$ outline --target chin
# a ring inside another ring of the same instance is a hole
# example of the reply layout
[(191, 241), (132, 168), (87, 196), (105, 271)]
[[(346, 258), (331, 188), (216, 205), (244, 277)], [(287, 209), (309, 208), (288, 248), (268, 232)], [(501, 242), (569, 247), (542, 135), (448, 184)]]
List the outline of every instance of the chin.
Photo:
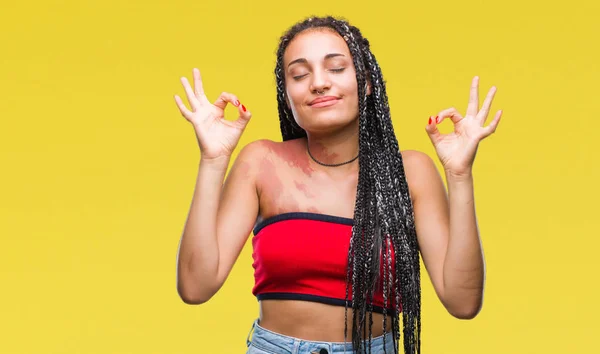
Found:
[(318, 114), (311, 117), (311, 119), (303, 121), (301, 125), (302, 128), (308, 131), (315, 132), (321, 132), (334, 131), (349, 125), (353, 123), (354, 120), (350, 120), (346, 118), (342, 118), (337, 114)]

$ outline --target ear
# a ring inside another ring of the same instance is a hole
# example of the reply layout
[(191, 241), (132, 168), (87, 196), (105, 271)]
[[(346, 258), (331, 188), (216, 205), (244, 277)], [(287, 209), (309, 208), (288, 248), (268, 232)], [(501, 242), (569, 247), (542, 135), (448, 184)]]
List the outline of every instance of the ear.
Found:
[(365, 80), (366, 78), (365, 87), (367, 96), (371, 96), (370, 95), (372, 92), (372, 86), (370, 78), (370, 72), (368, 71), (366, 71)]

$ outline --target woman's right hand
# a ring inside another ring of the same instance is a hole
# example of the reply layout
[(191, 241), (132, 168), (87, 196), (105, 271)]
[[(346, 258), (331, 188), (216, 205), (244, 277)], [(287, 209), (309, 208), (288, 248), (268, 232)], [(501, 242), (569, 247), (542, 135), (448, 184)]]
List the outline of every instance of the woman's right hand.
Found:
[[(192, 111), (187, 108), (179, 96), (175, 94), (175, 101), (181, 113), (194, 127), (203, 159), (216, 159), (222, 157), (230, 157), (235, 149), (244, 130), (251, 117), (251, 113), (241, 104), (236, 96), (230, 93), (223, 92), (215, 102), (214, 104), (210, 103), (204, 93), (202, 82), (199, 70), (195, 68), (193, 71), (194, 83), (194, 90), (190, 85), (186, 77), (180, 78), (183, 85)], [(234, 121), (229, 121), (224, 118), (224, 110), (228, 103), (230, 103), (237, 107), (239, 112), (239, 118)]]

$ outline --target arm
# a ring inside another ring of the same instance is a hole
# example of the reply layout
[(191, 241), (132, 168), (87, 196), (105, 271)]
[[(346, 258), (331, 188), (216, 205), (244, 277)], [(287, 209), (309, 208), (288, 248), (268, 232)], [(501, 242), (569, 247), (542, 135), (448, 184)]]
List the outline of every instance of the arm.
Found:
[[(503, 112), (498, 111), (489, 125), (485, 125), (496, 90), (495, 86), (490, 89), (480, 110), (479, 105), (479, 77), (474, 77), (471, 84), (469, 102), (465, 118), (454, 108), (443, 110), (435, 117), (430, 117), (426, 130), (446, 173), (449, 197), (447, 197), (441, 178), (431, 159), (426, 154), (417, 154), (412, 163), (411, 182), (415, 195), (414, 199), (415, 219), (420, 247), (425, 265), (428, 270), (437, 294), (448, 311), (457, 318), (470, 319), (476, 316), (481, 308), (483, 300), (485, 273), (485, 264), (475, 214), (472, 168), (479, 144), (484, 139), (495, 132)], [(448, 118), (454, 126), (454, 132), (442, 135), (437, 126)]]
[[(238, 143), (243, 132), (251, 118), (251, 114), (235, 95), (224, 91), (214, 103), (209, 102), (204, 92), (200, 71), (196, 67), (193, 71), (194, 88), (184, 76), (181, 79), (190, 107), (189, 109), (179, 96), (175, 95), (175, 101), (183, 117), (193, 125), (201, 153), (201, 159), (192, 202), (179, 246), (177, 261), (177, 290), (183, 301), (190, 304), (198, 304), (208, 301), (222, 286), (250, 233), (258, 212), (258, 200), (255, 183), (256, 174), (252, 167), (261, 152), (261, 146), (259, 142), (248, 144), (239, 154), (224, 185), (223, 179), (232, 154)], [(237, 120), (229, 121), (224, 118), (224, 110), (229, 103), (237, 108), (239, 116)]]
[(485, 279), (485, 262), (476, 217), (474, 197), (473, 179), (472, 175), (461, 177), (456, 177), (446, 172), (446, 179), (448, 186), (450, 217), (450, 237), (444, 265), (445, 300), (449, 304), (454, 305), (455, 311), (462, 318), (473, 318), (478, 314), (482, 307)]
[(447, 174), (449, 197), (447, 194), (441, 178), (431, 158), (422, 152), (404, 152), (407, 177), (413, 201), (416, 229), (423, 262), (428, 272), (437, 295), (450, 314), (457, 318), (464, 319), (474, 318), (481, 309), (483, 299), (485, 266), (481, 243), (477, 227), (474, 203), (472, 178), (456, 178)]
[(201, 160), (195, 190), (179, 248), (177, 266), (177, 286), (178, 292), (183, 301), (190, 304), (200, 304), (209, 300), (223, 285), (254, 226), (258, 212), (258, 198), (255, 185), (256, 172), (251, 161), (256, 161), (261, 149), (261, 142), (254, 142), (243, 148), (235, 162), (224, 184), (223, 180), (230, 158), (224, 158), (213, 160)]

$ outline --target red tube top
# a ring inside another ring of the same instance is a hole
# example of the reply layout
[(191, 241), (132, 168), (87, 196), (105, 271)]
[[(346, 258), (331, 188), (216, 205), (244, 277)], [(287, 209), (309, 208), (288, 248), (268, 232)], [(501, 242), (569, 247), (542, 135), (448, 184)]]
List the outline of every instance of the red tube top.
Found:
[[(346, 276), (348, 261), (348, 253), (352, 231), (353, 220), (329, 215), (300, 212), (294, 212), (277, 215), (261, 222), (254, 228), (253, 247), (253, 263), (255, 282), (252, 292), (258, 300), (273, 299), (283, 299), (313, 301), (334, 305), (345, 306)], [(381, 313), (383, 309), (383, 293), (381, 284), (373, 299), (373, 311)], [(393, 296), (388, 296), (388, 313), (393, 312)], [(352, 291), (350, 286), (349, 291), (349, 307), (351, 307)], [(392, 267), (394, 272), (393, 249), (392, 251)]]

